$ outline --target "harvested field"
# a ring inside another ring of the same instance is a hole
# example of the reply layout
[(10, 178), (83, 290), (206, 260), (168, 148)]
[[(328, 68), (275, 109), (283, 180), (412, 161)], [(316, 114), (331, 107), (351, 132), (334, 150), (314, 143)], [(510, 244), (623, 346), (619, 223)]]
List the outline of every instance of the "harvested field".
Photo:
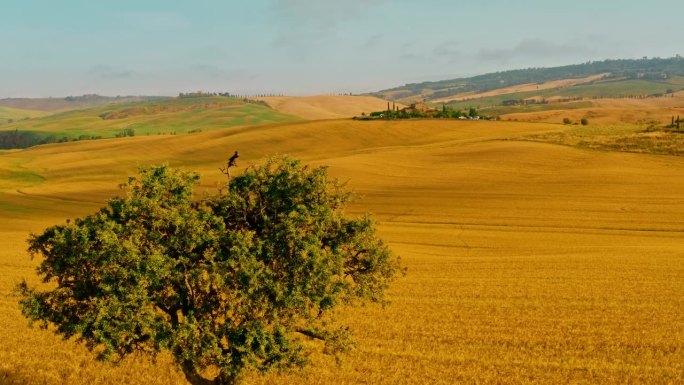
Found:
[[(339, 317), (350, 326), (359, 345), (338, 364), (328, 356), (313, 355), (313, 365), (301, 373), (270, 374), (266, 377), (248, 376), (247, 384), (289, 384), (679, 384), (684, 378), (684, 180), (684, 157), (594, 150), (545, 140), (574, 128), (557, 124), (512, 122), (443, 121), (436, 120), (369, 121), (334, 120), (210, 131), (186, 136), (153, 136), (66, 143), (0, 153), (0, 384), (184, 384), (184, 378), (164, 355), (155, 362), (143, 357), (133, 357), (116, 366), (96, 362), (87, 350), (73, 341), (64, 341), (49, 332), (30, 328), (18, 309), (12, 289), (23, 278), (36, 285), (35, 261), (27, 258), (25, 240), (29, 232), (93, 211), (118, 191), (116, 186), (141, 165), (166, 162), (203, 173), (202, 190), (210, 191), (224, 180), (217, 169), (236, 148), (241, 155), (238, 171), (268, 154), (286, 153), (311, 163), (328, 165), (330, 174), (348, 182), (360, 197), (351, 208), (352, 213), (371, 211), (380, 223), (380, 232), (408, 269), (408, 274), (394, 283), (389, 292), (390, 305), (343, 309)], [(631, 135), (631, 131), (612, 131), (612, 136)]]

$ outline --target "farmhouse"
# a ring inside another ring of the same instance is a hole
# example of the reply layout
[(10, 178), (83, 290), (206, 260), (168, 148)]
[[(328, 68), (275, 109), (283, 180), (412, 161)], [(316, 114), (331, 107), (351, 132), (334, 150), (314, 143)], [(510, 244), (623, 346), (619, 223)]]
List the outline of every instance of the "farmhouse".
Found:
[(438, 111), (434, 108), (430, 108), (427, 104), (423, 103), (414, 103), (409, 106), (402, 109), (401, 111), (408, 113), (420, 113), (430, 115), (432, 115)]

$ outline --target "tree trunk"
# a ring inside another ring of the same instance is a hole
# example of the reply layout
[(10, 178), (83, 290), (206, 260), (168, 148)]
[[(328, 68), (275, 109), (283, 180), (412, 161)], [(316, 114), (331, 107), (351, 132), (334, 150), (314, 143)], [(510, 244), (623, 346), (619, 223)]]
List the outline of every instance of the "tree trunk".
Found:
[(198, 373), (193, 363), (189, 362), (185, 362), (182, 366), (183, 372), (188, 382), (193, 385), (218, 385), (214, 380), (210, 380), (203, 377)]
[(238, 383), (237, 378), (233, 377), (230, 377), (222, 373), (214, 380), (216, 385), (234, 385)]
[(235, 377), (231, 377), (222, 373), (215, 378), (210, 380), (200, 375), (193, 364), (191, 362), (187, 362), (182, 365), (182, 369), (187, 381), (192, 385), (233, 385), (237, 384), (237, 380)]

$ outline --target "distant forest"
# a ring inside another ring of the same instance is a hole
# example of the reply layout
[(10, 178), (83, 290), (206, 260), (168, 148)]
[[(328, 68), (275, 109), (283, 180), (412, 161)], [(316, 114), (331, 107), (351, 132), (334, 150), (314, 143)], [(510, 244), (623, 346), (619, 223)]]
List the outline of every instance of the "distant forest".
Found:
[[(81, 135), (77, 138), (72, 138), (65, 136), (51, 135), (30, 131), (24, 131), (13, 130), (9, 131), (0, 131), (0, 150), (5, 149), (17, 149), (30, 147), (43, 144), (56, 143), (60, 143), (72, 141), (84, 140), (101, 139), (102, 136)], [(134, 132), (124, 130), (121, 134), (117, 134), (116, 137), (127, 136), (134, 136)]]
[(609, 60), (588, 62), (581, 64), (547, 68), (533, 68), (496, 72), (472, 77), (438, 81), (406, 84), (405, 86), (380, 91), (372, 94), (381, 97), (386, 97), (391, 91), (393, 100), (418, 95), (426, 89), (437, 90), (429, 95), (427, 99), (436, 99), (466, 92), (484, 92), (500, 88), (523, 84), (538, 83), (562, 79), (581, 78), (604, 73), (611, 73), (610, 78), (640, 79), (649, 80), (663, 80), (676, 76), (684, 76), (684, 58), (678, 55), (671, 58), (654, 58)]

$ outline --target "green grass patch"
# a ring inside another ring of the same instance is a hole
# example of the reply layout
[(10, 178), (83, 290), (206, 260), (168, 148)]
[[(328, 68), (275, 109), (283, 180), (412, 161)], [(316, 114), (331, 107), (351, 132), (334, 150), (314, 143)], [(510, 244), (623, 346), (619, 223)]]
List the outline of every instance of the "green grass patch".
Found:
[(11, 181), (18, 182), (26, 186), (27, 185), (33, 186), (45, 182), (46, 178), (38, 174), (33, 171), (25, 169), (20, 169), (10, 172), (10, 173), (7, 179)]
[[(17, 197), (10, 194), (4, 192), (15, 192), (21, 189), (42, 184), (46, 179), (37, 173), (24, 167), (24, 165), (32, 160), (31, 158), (4, 158), (0, 164), (0, 218), (5, 219), (21, 214), (35, 212), (38, 208), (19, 204), (18, 203)], [(4, 153), (0, 151), (0, 155)]]
[(681, 90), (684, 85), (684, 76), (676, 76), (671, 78), (666, 81), (670, 84), (678, 86), (680, 86), (680, 88), (679, 89), (675, 88), (675, 90)]
[[(19, 133), (30, 133), (38, 136), (34, 144), (40, 144), (40, 139), (46, 139), (50, 142), (54, 142), (113, 137), (118, 135), (131, 136), (166, 134), (185, 134), (190, 132), (218, 130), (241, 126), (291, 122), (301, 120), (300, 118), (278, 112), (264, 105), (244, 102), (238, 99), (223, 97), (204, 97), (200, 98), (168, 99), (150, 102), (129, 103), (65, 112), (31, 120), (16, 122), (5, 127), (0, 127), (0, 131), (13, 131)], [(17, 148), (6, 146), (2, 148)], [(7, 142), (12, 142), (8, 137)]]
[(6, 181), (15, 183), (19, 183), (25, 186), (28, 185), (34, 185), (44, 182), (45, 178), (31, 171), (25, 170), (17, 170), (13, 171), (10, 171), (1, 176), (0, 178)]
[(2, 201), (2, 195), (0, 194), (0, 215), (2, 215), (1, 213), (6, 213), (4, 212), (13, 213), (23, 213), (32, 211), (32, 210), (26, 207), (17, 205)]
[(482, 111), (488, 115), (501, 115), (515, 113), (520, 113), (537, 112), (557, 110), (568, 110), (586, 108), (590, 108), (594, 106), (594, 103), (590, 101), (579, 101), (581, 102), (560, 103), (538, 104), (532, 104), (513, 106), (496, 106), (483, 109)]
[(7, 161), (0, 165), (0, 191), (13, 191), (22, 188), (38, 185), (44, 182), (45, 178), (32, 170), (28, 169), (24, 165), (32, 160), (31, 158), (19, 158), (17, 159), (8, 159)]
[(643, 126), (588, 126), (574, 127), (561, 131), (523, 137), (523, 140), (535, 141), (576, 147), (594, 150), (642, 153), (678, 156), (684, 156), (684, 131), (676, 132), (662, 128), (645, 130)]

